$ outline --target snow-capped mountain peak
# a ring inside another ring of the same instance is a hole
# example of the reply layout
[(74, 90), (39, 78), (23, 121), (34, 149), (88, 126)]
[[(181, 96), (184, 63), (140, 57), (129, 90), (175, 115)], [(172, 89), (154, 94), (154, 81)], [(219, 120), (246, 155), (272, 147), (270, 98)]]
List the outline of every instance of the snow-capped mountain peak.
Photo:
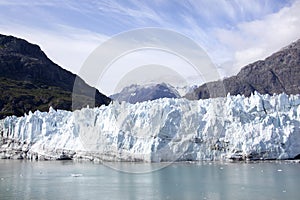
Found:
[(154, 82), (153, 84), (149, 84), (141, 85), (134, 84), (124, 88), (123, 89), (122, 91), (116, 94), (110, 96), (113, 100), (121, 102), (123, 101), (131, 103), (135, 103), (140, 102), (152, 100), (163, 98), (180, 98), (181, 96), (175, 88), (169, 84), (163, 83), (155, 84)]

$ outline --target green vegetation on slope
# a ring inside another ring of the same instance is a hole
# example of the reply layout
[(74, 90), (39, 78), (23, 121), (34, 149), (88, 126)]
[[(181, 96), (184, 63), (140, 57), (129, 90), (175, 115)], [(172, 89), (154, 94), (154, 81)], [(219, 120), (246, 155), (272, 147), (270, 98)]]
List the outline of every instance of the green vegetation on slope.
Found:
[(48, 111), (50, 106), (59, 109), (68, 109), (72, 101), (72, 96), (71, 92), (66, 91), (62, 91), (60, 88), (51, 86), (51, 87), (44, 85), (36, 85), (29, 82), (12, 80), (10, 79), (0, 77), (0, 89), (1, 93), (0, 106), (0, 118), (4, 118), (5, 116), (14, 115), (18, 116), (22, 115), (30, 110), (33, 111), (37, 110), (44, 111)]

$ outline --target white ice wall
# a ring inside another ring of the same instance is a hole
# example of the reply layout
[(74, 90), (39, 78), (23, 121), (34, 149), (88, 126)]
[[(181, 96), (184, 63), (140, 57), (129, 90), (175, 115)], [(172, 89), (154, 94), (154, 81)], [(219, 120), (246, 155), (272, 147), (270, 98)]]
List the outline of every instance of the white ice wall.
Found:
[(300, 153), (300, 95), (294, 95), (288, 96), (284, 94), (272, 96), (262, 95), (256, 94), (248, 98), (240, 96), (229, 96), (222, 98), (194, 101), (183, 99), (161, 99), (153, 101), (134, 104), (124, 103), (120, 104), (116, 103), (98, 108), (91, 109), (87, 108), (73, 112), (50, 109), (48, 113), (39, 111), (20, 117), (7, 117), (1, 122), (3, 138), (21, 142), (19, 145), (2, 144), (1, 149), (24, 148), (23, 144), (27, 144), (28, 155), (36, 154), (56, 157), (63, 151), (72, 152), (75, 158), (86, 157), (108, 160), (147, 161), (206, 160), (225, 159), (229, 158), (280, 159), (293, 158)]

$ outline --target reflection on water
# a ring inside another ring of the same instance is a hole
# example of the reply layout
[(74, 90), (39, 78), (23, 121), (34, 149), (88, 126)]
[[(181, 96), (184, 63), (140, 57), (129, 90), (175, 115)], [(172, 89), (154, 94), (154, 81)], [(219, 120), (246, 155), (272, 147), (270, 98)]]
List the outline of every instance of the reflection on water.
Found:
[[(150, 171), (147, 173), (128, 173), (114, 170), (104, 165), (85, 162), (59, 161), (42, 161), (36, 162), (12, 160), (0, 160), (0, 199), (223, 199), (299, 199), (300, 192), (299, 188), (300, 180), (298, 177), (300, 172), (300, 164), (287, 162), (233, 163), (211, 163), (207, 162), (195, 163), (175, 163), (159, 170), (151, 170), (160, 168), (160, 164), (126, 163), (111, 163), (118, 168), (127, 171)], [(81, 174), (77, 178), (73, 174)]]

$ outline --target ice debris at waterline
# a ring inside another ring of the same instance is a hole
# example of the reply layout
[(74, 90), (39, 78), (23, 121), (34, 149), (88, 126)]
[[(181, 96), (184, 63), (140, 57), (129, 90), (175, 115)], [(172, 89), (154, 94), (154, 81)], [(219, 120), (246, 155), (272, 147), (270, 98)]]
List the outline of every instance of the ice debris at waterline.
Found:
[(219, 160), (230, 159), (283, 159), (294, 158), (300, 154), (300, 95), (294, 95), (288, 96), (284, 94), (270, 96), (256, 93), (248, 98), (241, 96), (229, 96), (221, 98), (193, 101), (182, 99), (161, 99), (136, 104), (120, 103), (115, 103), (97, 108), (86, 108), (73, 112), (51, 109), (47, 112), (41, 112), (37, 111), (21, 117), (8, 117), (2, 120), (0, 124), (1, 135), (0, 152), (2, 158), (51, 159), (87, 159), (97, 161), (143, 161), (150, 162), (173, 161)]

